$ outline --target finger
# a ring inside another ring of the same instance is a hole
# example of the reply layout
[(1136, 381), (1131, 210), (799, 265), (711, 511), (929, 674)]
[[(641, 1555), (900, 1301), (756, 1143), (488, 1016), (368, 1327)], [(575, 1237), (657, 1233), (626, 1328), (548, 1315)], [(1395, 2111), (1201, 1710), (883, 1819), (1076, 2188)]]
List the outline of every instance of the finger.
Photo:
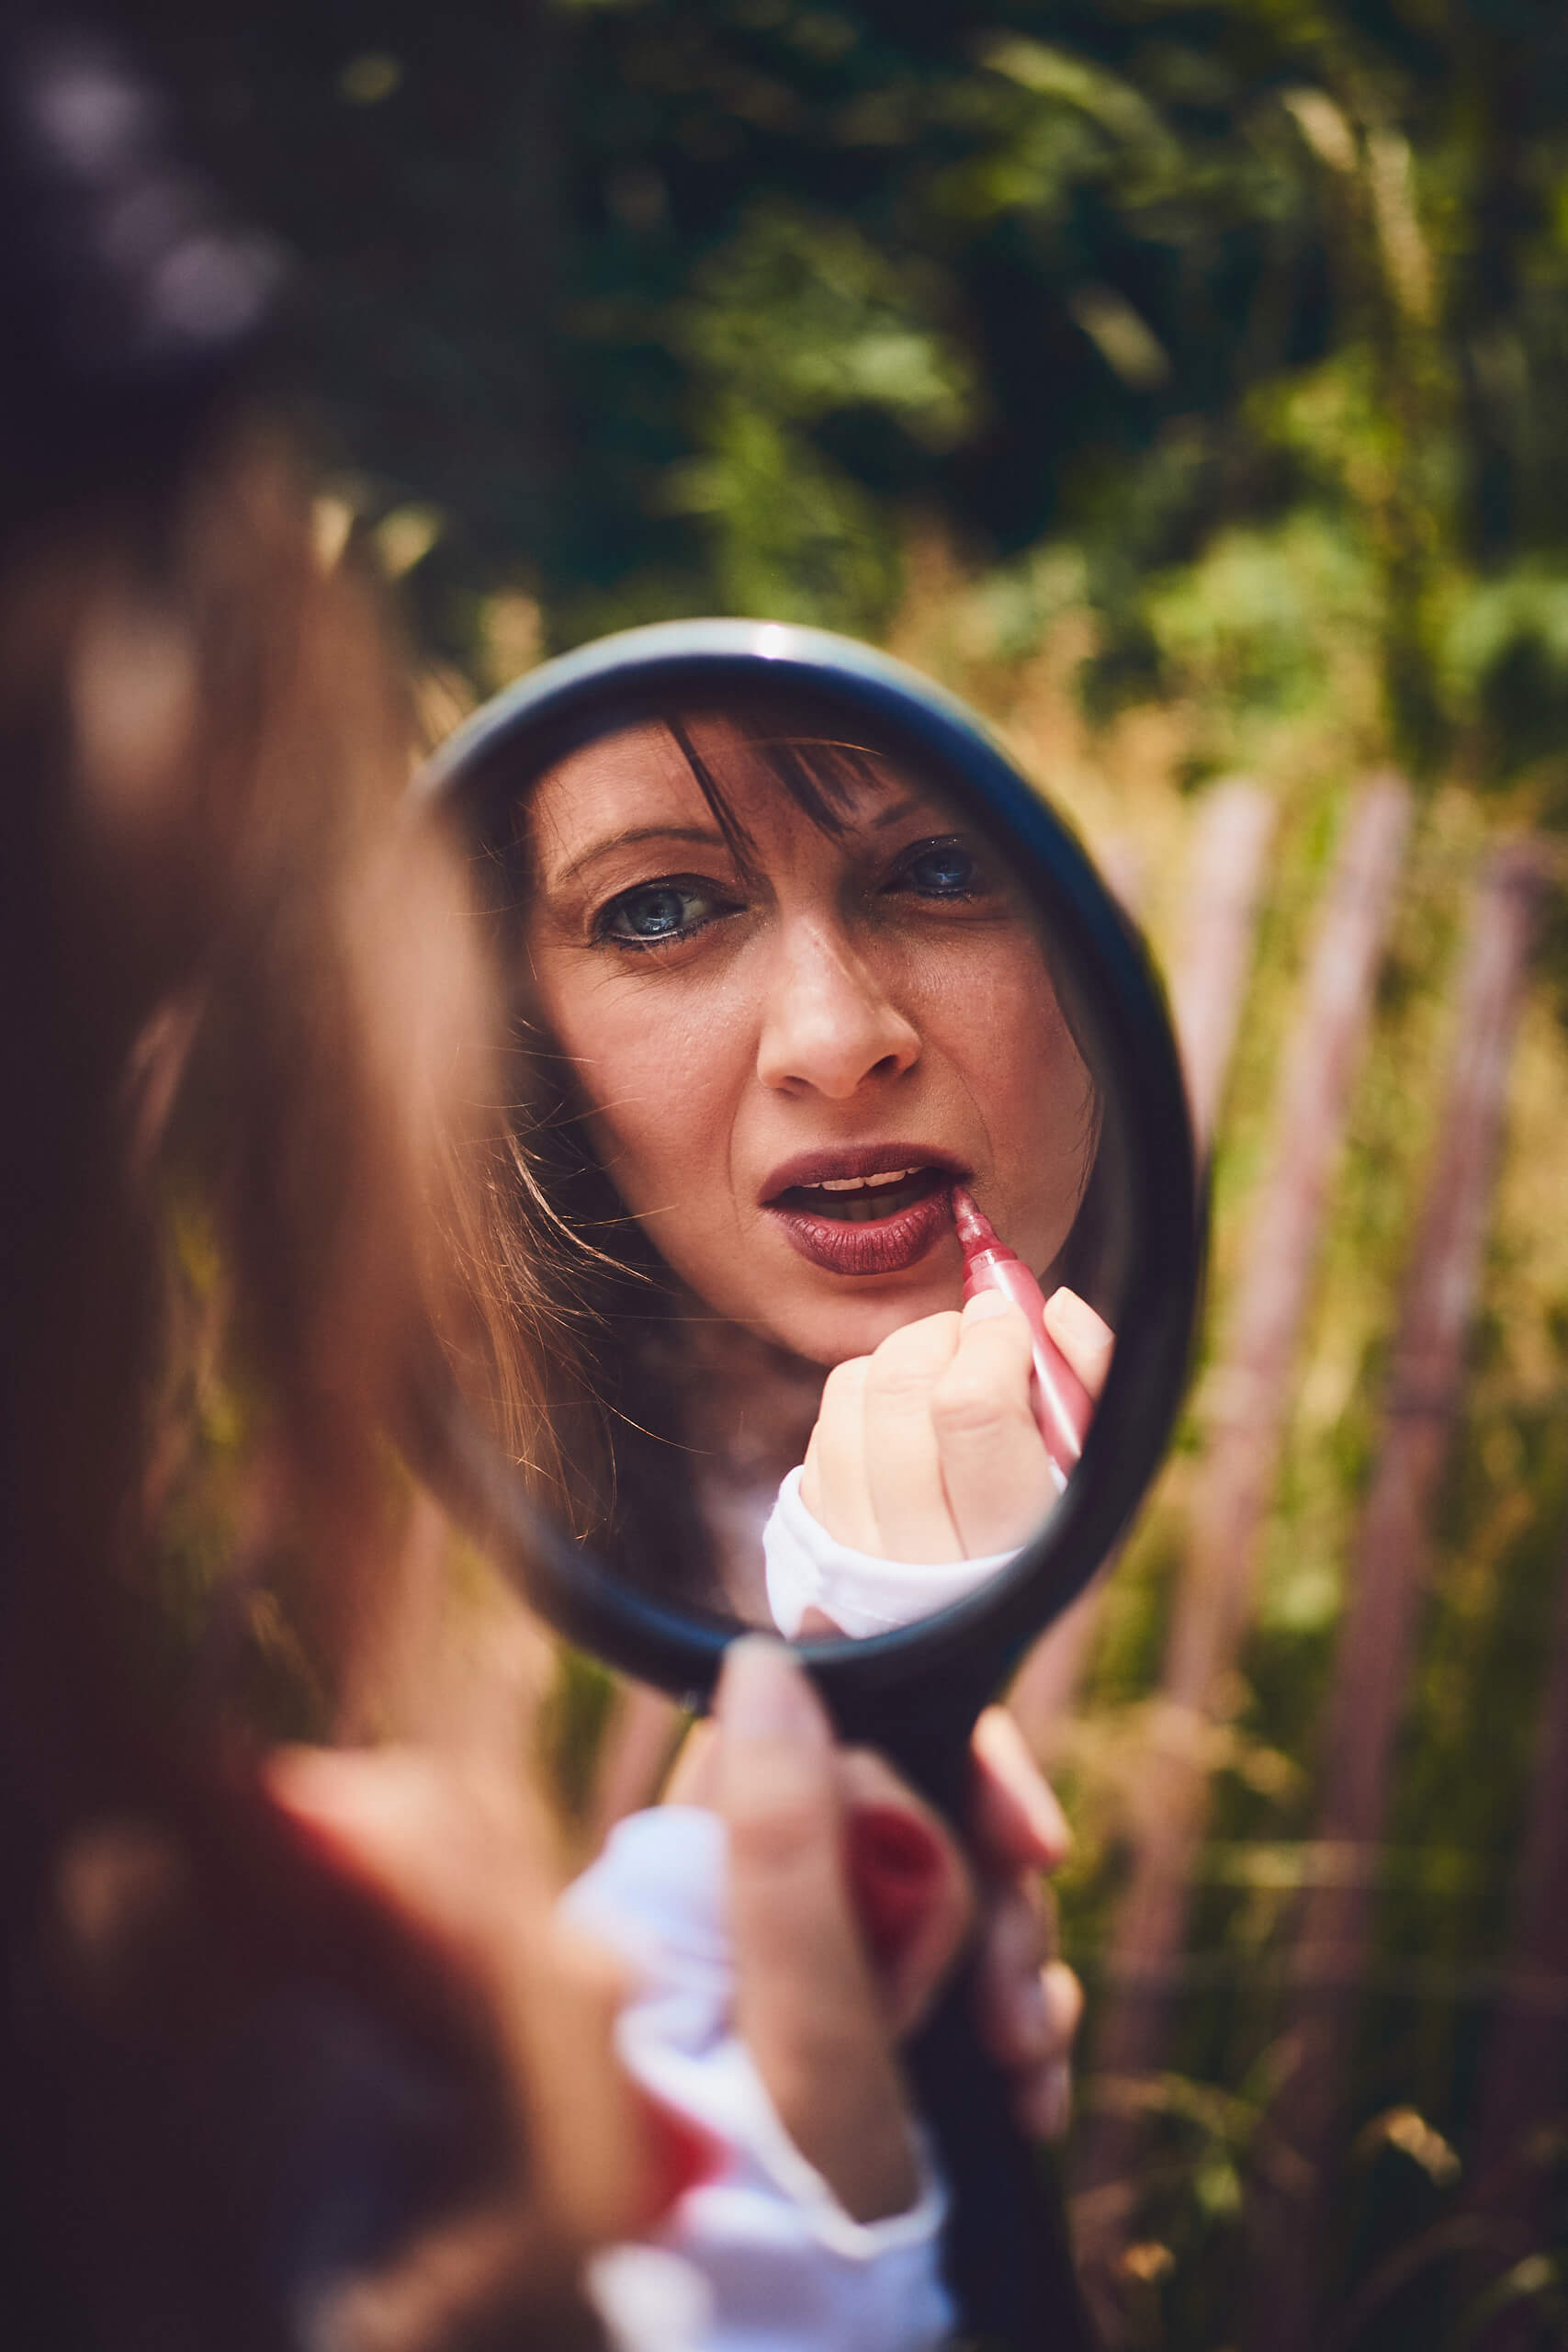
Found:
[(877, 1552), (877, 1529), (867, 1476), (863, 1404), (871, 1358), (848, 1359), (829, 1373), (805, 1464), (800, 1492), (804, 1506), (836, 1542), (865, 1553)]
[(965, 1558), (1014, 1549), (1030, 1539), (1056, 1499), (1049, 1459), (1030, 1403), (1030, 1385), (1033, 1371), (1031, 1334), (1022, 1311), (998, 1293), (981, 1293), (964, 1308), (956, 1351), (935, 1385), (929, 1406), (943, 1491)]
[(868, 2221), (908, 2210), (918, 2187), (909, 2125), (888, 2028), (850, 1906), (844, 1877), (841, 1803), (837, 1760), (828, 1721), (804, 1671), (783, 1645), (751, 1637), (730, 1645), (715, 1701), (719, 1730), (720, 1804), (729, 1832), (729, 1900), (736, 1958), (737, 2024), (788, 2135), (857, 2220)]
[(976, 1912), (972, 1879), (951, 1832), (931, 1807), (912, 1793), (884, 1758), (870, 1750), (853, 1749), (839, 1754), (840, 1786), (847, 1815), (846, 1846), (857, 1917), (874, 1962), (888, 2026), (901, 2039), (923, 2019), (970, 1935)]
[(1114, 1334), (1099, 1314), (1073, 1291), (1062, 1285), (1046, 1300), (1043, 1315), (1046, 1329), (1091, 1397), (1097, 1401), (1104, 1386), (1115, 1344)]
[(1072, 2067), (1064, 2061), (1014, 2082), (1012, 2098), (1013, 2111), (1021, 2129), (1029, 2138), (1045, 2142), (1060, 2141), (1066, 2133), (1071, 2118)]
[(1047, 2140), (1062, 2138), (1071, 2119), (1072, 2049), (1083, 2011), (1083, 1991), (1072, 1971), (1058, 1961), (1047, 1967), (1043, 1980), (1047, 2014), (1047, 2039), (1051, 2052), (1040, 2064), (1013, 2073), (1011, 2086), (1013, 2109), (1022, 2129), (1031, 2136)]
[[(933, 1809), (910, 1791), (886, 1760), (871, 1749), (840, 1750), (838, 1772), (841, 1802), (851, 1821), (845, 1846), (849, 1853), (852, 1904), (863, 1934), (866, 1909), (879, 1901), (899, 1914), (901, 1932), (888, 1938), (879, 1953), (872, 1943), (874, 1971), (887, 2026), (897, 2039), (908, 2033), (925, 2014), (973, 1927), (976, 1905), (972, 1879), (953, 1835)], [(668, 1790), (668, 1802), (717, 1807), (719, 1753), (715, 1723), (693, 1725)], [(924, 1858), (909, 1839), (886, 1833), (907, 1823), (924, 1844)], [(874, 1883), (879, 1874), (886, 1883), (886, 1891)]]
[(1073, 1969), (1060, 1959), (1050, 1962), (1043, 1972), (1048, 2016), (1049, 2064), (1069, 2064), (1084, 2013), (1085, 1998), (1082, 1984)]
[(1074, 1973), (1061, 1962), (1041, 1960), (1055, 1930), (1048, 1914), (1027, 1889), (1014, 1886), (992, 1905), (976, 1974), (976, 2022), (982, 2044), (1008, 2076), (1013, 2110), (1030, 2136), (1052, 2138), (1065, 2131), (1069, 2105), (1072, 2050), (1083, 2010), (1083, 1991)]
[(1048, 1955), (1044, 1911), (1036, 1884), (1015, 1881), (993, 1892), (987, 1904), (975, 1978), (976, 2020), (983, 2044), (998, 2064), (1010, 2071), (1040, 2064), (1061, 2053), (1052, 2048), (1043, 1973)]
[(1017, 1723), (1004, 1708), (996, 1705), (982, 1712), (973, 1734), (969, 1831), (976, 1853), (989, 1869), (1005, 1872), (1021, 1869), (1058, 1870), (1072, 1849), (1072, 1834), (1065, 1814), (1031, 1753)]
[(946, 1311), (898, 1328), (883, 1341), (872, 1357), (866, 1381), (863, 1426), (866, 1475), (877, 1533), (876, 1550), (886, 1558), (912, 1563), (949, 1562), (963, 1556), (962, 1542), (947, 1505), (931, 1414), (931, 1393), (957, 1351), (959, 1327), (958, 1313)]

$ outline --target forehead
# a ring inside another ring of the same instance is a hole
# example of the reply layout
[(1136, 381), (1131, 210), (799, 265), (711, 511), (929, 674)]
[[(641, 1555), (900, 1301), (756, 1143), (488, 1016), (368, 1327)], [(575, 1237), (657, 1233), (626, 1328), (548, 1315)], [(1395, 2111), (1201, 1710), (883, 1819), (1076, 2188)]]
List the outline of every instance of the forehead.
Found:
[(532, 791), (524, 817), (527, 834), (549, 864), (569, 861), (603, 833), (633, 824), (699, 825), (710, 815), (700, 784), (666, 724), (650, 720), (602, 736), (571, 752), (543, 775)]
[[(526, 839), (542, 873), (562, 873), (601, 845), (630, 831), (719, 832), (709, 795), (672, 728), (662, 719), (651, 719), (608, 733), (571, 752), (543, 775), (530, 797), (523, 820)], [(783, 751), (807, 757), (815, 775), (828, 778), (834, 818), (845, 830), (859, 831), (901, 802), (932, 799), (887, 758), (848, 745), (840, 757), (823, 736), (784, 736), (745, 728), (729, 717), (682, 714), (680, 728), (728, 815), (763, 856), (799, 829), (818, 830), (783, 781), (775, 763)]]

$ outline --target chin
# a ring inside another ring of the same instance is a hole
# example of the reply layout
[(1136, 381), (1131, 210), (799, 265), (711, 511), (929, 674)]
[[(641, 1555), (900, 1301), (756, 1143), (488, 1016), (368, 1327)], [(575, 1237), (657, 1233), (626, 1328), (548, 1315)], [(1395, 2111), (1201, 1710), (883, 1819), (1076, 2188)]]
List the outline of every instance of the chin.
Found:
[(828, 1371), (849, 1359), (871, 1354), (896, 1329), (942, 1311), (956, 1311), (962, 1302), (958, 1284), (932, 1283), (917, 1293), (852, 1301), (795, 1318), (777, 1334), (791, 1351)]

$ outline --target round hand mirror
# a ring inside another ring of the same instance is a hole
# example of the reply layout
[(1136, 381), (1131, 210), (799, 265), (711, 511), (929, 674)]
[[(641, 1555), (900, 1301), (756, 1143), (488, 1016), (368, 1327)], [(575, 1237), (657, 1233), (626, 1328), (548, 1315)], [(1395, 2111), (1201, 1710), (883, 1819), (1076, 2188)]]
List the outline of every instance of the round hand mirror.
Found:
[(511, 1451), (535, 1461), (525, 1502), (539, 1551), (535, 1597), (566, 1632), (626, 1670), (700, 1702), (736, 1630), (761, 1627), (804, 1642), (837, 1716), (855, 1733), (937, 1728), (995, 1687), (1013, 1653), (1067, 1604), (1112, 1546), (1164, 1450), (1186, 1366), (1200, 1259), (1192, 1142), (1169, 1024), (1143, 949), (1072, 835), (973, 716), (926, 681), (862, 645), (782, 625), (705, 621), (645, 628), (601, 642), (533, 673), (465, 725), (428, 769), (423, 788), (451, 805), (469, 842), (513, 1014), (508, 1063), (517, 1181), (503, 1214), (543, 1288), (546, 1448), (515, 1430)]
[[(700, 1704), (736, 1632), (761, 1626), (803, 1644), (840, 1729), (881, 1745), (940, 1801), (957, 1810), (969, 1729), (1021, 1648), (1076, 1596), (1121, 1533), (1164, 1452), (1186, 1370), (1201, 1257), (1192, 1141), (1170, 1025), (1143, 948), (1071, 832), (978, 721), (946, 694), (868, 648), (791, 626), (712, 621), (638, 629), (534, 672), (468, 723), (430, 766), (421, 788), (453, 811), (468, 843), (511, 1012), (507, 1069), (513, 1161), (498, 1204), (503, 1250), (531, 1270), (535, 1383), (524, 1412), (489, 1396), (486, 1486), (544, 1613), (612, 1664)], [(499, 1453), (529, 1466), (498, 1478)]]

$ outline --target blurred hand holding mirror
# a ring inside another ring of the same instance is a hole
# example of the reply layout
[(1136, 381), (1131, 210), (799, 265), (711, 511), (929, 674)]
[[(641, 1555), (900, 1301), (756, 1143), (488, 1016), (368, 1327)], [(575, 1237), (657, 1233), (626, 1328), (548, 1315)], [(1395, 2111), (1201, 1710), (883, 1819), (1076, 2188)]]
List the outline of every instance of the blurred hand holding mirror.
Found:
[(766, 678), (705, 687), (661, 681), (638, 716), (613, 718), (537, 767), (517, 758), (485, 827), (502, 881), (499, 940), (518, 1022), (519, 1216), (553, 1277), (558, 1309), (553, 1410), (573, 1525), (641, 1589), (793, 1636), (872, 1636), (942, 1610), (1004, 1569), (1043, 1525), (1076, 1465), (1113, 1346), (1118, 1230), (1129, 1215), (1093, 1055), (1057, 976), (1048, 916), (1021, 882), (1004, 842), (886, 727)]

